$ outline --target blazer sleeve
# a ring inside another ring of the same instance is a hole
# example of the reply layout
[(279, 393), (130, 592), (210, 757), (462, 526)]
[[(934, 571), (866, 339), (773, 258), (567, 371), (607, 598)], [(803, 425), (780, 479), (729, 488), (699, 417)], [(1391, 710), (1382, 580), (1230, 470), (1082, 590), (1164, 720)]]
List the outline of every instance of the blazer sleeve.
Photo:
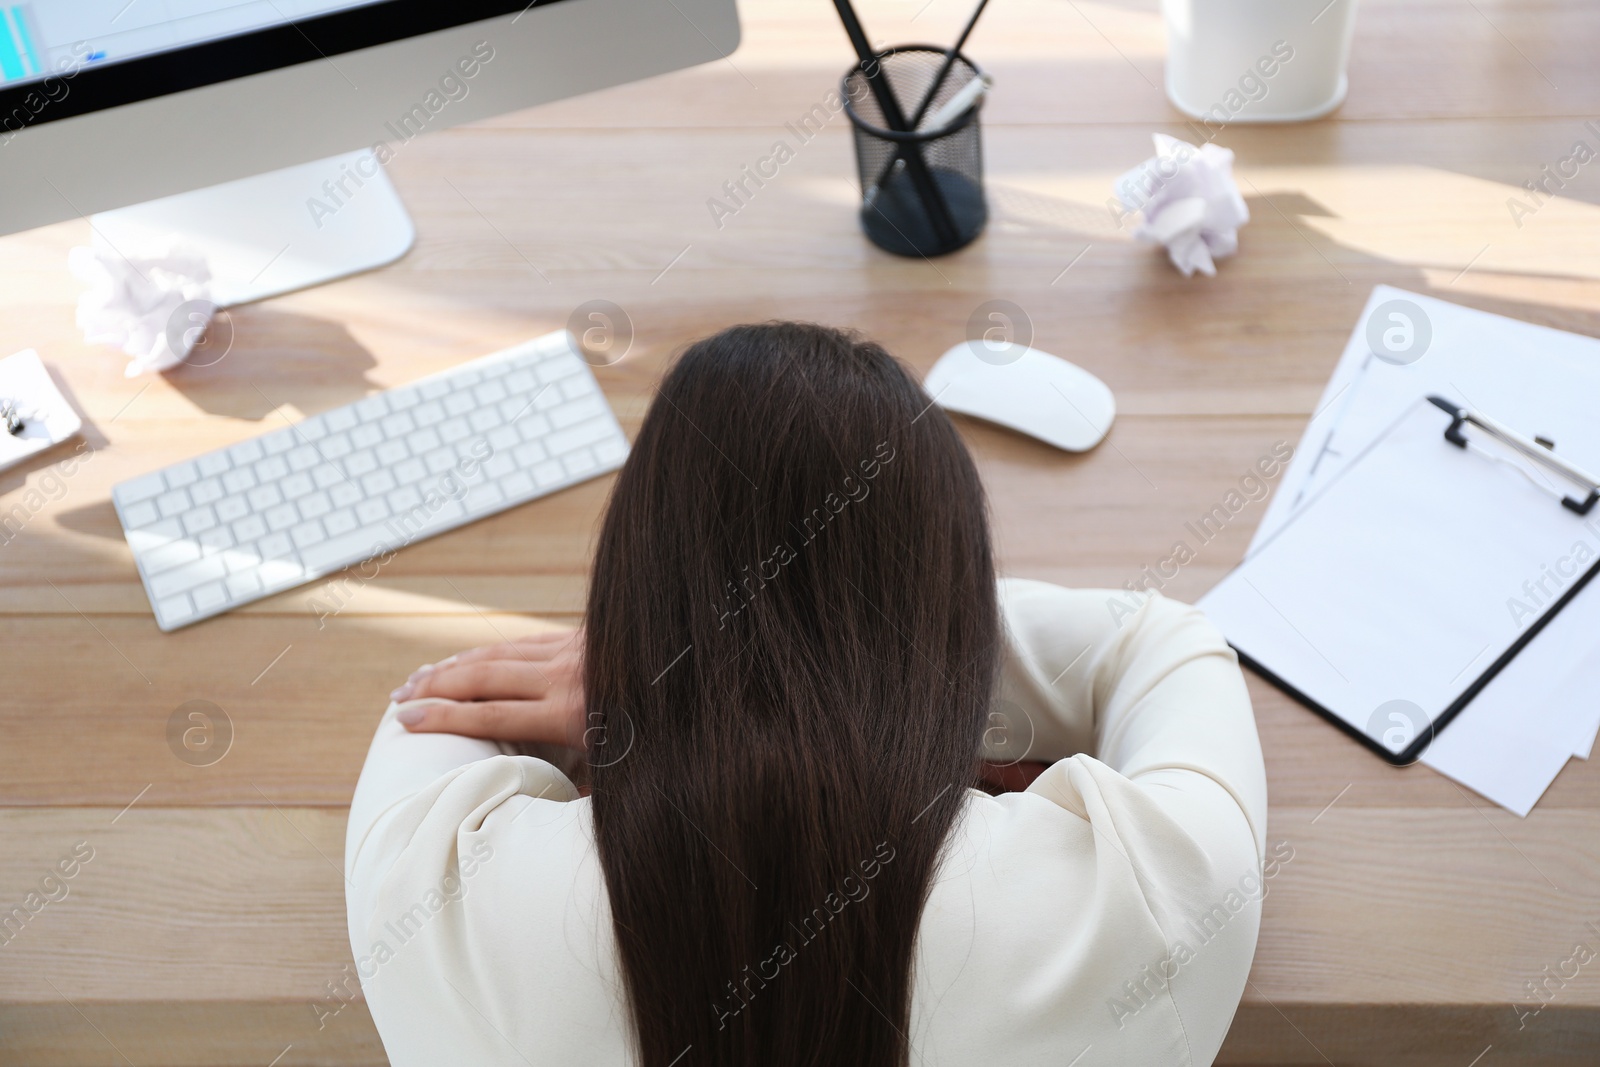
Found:
[(1196, 1063), (1214, 1057), (1244, 989), (1259, 928), (1266, 846), (1267, 798), (1264, 764), (1249, 697), (1234, 653), (1199, 609), (1152, 594), (1109, 590), (1069, 590), (1039, 582), (1011, 580), (1000, 585), (1007, 640), (1000, 704), (1011, 759), (1030, 746), (1027, 758), (1055, 761), (1026, 790), (1081, 817), (1093, 831), (1097, 854), (1127, 868), (1163, 952), (1153, 965), (1171, 974), (1131, 976), (1130, 1005), (1144, 994), (1169, 997)]

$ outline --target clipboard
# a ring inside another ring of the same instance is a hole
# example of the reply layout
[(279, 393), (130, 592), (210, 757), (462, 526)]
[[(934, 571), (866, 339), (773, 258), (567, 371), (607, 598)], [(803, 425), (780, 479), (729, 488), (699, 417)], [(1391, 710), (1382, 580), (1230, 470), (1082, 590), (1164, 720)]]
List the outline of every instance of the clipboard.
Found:
[(1600, 483), (1555, 454), (1551, 442), (1529, 438), (1441, 396), (1418, 399), (1199, 602), (1248, 667), (1394, 765), (1412, 764), (1432, 741), (1600, 570)]

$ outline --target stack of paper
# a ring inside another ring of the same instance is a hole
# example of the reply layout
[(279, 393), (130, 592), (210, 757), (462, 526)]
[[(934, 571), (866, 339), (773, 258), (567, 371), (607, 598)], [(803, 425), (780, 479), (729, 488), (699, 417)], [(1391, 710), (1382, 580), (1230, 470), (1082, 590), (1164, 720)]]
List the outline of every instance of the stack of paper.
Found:
[[(1373, 293), (1250, 547), (1252, 553), (1292, 520), (1298, 510), (1422, 396), (1444, 395), (1522, 431), (1553, 440), (1558, 454), (1585, 470), (1600, 470), (1600, 340), (1531, 325), (1381, 285)], [(1600, 726), (1600, 583), (1584, 588), (1544, 629), (1435, 739), (1420, 761), (1519, 815), (1526, 815), (1571, 757), (1588, 758)], [(1513, 616), (1522, 598), (1532, 611), (1590, 566), (1600, 548), (1600, 521), (1589, 522), (1584, 539), (1530, 578), (1530, 587), (1506, 609)]]

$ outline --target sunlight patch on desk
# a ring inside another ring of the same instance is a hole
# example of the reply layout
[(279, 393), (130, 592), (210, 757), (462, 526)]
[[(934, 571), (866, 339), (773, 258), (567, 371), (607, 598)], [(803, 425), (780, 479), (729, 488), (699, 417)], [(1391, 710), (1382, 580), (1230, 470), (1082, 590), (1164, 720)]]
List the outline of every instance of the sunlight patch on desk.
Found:
[[(1422, 166), (1346, 166), (1303, 168), (1242, 168), (1265, 196), (1273, 201), (1300, 196), (1326, 209), (1326, 214), (1288, 212), (1308, 231), (1334, 241), (1343, 248), (1391, 262), (1449, 273), (1445, 281), (1484, 273), (1548, 276), (1551, 262), (1567, 263), (1566, 276), (1600, 279), (1600, 261), (1589, 254), (1600, 231), (1600, 206), (1558, 196), (1547, 199), (1535, 215), (1514, 215), (1507, 202), (1526, 202), (1529, 193), (1519, 186)], [(1255, 224), (1260, 225), (1266, 214), (1257, 209)]]

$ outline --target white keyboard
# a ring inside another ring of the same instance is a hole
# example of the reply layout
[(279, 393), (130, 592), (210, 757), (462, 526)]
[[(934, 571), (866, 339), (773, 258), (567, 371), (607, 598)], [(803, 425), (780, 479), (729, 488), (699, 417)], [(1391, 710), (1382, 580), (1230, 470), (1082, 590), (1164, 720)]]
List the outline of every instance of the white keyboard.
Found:
[(561, 331), (330, 411), (115, 486), (112, 497), (161, 630), (173, 630), (616, 469), (627, 457), (627, 440), (569, 332)]

